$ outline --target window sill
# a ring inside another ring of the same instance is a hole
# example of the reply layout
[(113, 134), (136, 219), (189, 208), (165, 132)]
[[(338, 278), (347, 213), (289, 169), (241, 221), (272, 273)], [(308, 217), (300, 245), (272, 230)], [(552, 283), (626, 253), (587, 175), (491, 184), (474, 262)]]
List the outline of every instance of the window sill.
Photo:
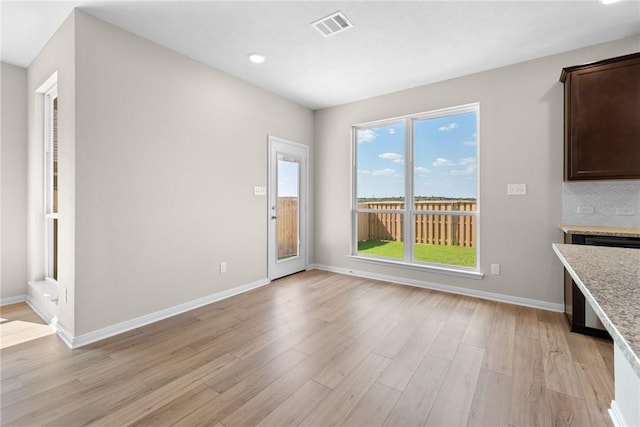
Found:
[(484, 275), (481, 271), (444, 266), (413, 264), (405, 262), (379, 258), (366, 257), (357, 255), (350, 255), (349, 258), (355, 261), (395, 267), (421, 271), (439, 274), (450, 275), (478, 280), (483, 279)]
[(43, 279), (45, 280), (29, 282), (30, 285), (40, 294), (48, 300), (55, 303), (58, 299), (57, 282), (53, 280), (49, 279)]

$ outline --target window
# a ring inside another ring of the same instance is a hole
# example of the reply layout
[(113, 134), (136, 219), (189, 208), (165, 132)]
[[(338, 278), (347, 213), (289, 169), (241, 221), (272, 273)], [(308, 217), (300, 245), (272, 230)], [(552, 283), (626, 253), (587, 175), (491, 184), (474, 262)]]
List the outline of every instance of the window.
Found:
[(479, 220), (478, 187), (478, 148), (479, 104), (472, 104), (356, 126), (353, 130), (354, 169), (353, 226), (353, 256), (366, 260), (397, 263), (416, 267), (472, 276), (479, 276), (478, 224)]
[(44, 168), (44, 187), (45, 201), (44, 205), (45, 229), (45, 277), (49, 279), (58, 280), (58, 229), (59, 225), (58, 212), (58, 202), (59, 198), (58, 189), (58, 133), (57, 129), (58, 117), (58, 107), (57, 86), (55, 86), (46, 92), (44, 98), (44, 157), (45, 161)]

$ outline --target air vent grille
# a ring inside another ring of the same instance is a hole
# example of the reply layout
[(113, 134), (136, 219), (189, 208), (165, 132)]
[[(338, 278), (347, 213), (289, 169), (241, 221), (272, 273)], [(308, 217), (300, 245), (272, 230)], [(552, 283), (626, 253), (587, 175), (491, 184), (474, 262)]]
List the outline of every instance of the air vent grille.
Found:
[(311, 24), (317, 30), (325, 37), (330, 37), (338, 33), (342, 32), (351, 28), (353, 28), (353, 25), (348, 19), (341, 11), (338, 11), (326, 17), (316, 21)]

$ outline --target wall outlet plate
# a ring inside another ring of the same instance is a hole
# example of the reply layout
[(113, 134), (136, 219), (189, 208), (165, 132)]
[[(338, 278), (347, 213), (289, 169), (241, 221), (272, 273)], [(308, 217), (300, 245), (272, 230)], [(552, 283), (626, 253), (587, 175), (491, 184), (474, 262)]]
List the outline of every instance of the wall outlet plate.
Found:
[(629, 216), (631, 216), (635, 214), (634, 208), (616, 208), (616, 215)]
[(507, 194), (510, 195), (526, 195), (526, 184), (508, 184), (507, 189)]
[(491, 264), (491, 274), (494, 275), (500, 275), (500, 265), (498, 264)]
[(594, 212), (594, 207), (590, 206), (579, 206), (577, 209), (577, 213), (580, 214), (593, 214)]
[(265, 196), (266, 194), (266, 187), (262, 186), (254, 186), (254, 195), (257, 196)]

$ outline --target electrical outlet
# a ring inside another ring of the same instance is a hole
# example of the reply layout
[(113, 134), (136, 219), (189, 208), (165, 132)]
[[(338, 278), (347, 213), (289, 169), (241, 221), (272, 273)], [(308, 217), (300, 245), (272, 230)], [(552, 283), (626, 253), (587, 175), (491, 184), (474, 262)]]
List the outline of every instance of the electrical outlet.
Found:
[(220, 265), (220, 273), (223, 274), (227, 272), (227, 263), (225, 262), (221, 262)]
[(494, 275), (500, 275), (500, 265), (498, 264), (491, 264), (491, 274)]
[(617, 208), (616, 211), (616, 215), (629, 216), (631, 216), (635, 214), (635, 212), (633, 208)]
[(594, 207), (592, 207), (586, 206), (588, 207), (583, 206), (579, 206), (577, 209), (577, 213), (580, 214), (593, 214), (594, 212)]
[(507, 194), (510, 195), (526, 195), (526, 184), (508, 184), (507, 189)]

